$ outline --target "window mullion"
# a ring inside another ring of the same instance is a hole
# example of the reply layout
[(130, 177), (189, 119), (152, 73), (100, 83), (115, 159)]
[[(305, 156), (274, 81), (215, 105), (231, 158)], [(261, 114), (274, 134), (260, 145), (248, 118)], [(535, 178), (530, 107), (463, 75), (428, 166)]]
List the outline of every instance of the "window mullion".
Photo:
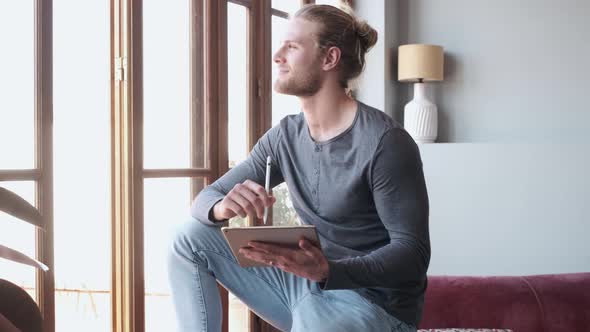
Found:
[[(112, 128), (112, 199), (113, 203), (112, 232), (113, 253), (112, 264), (113, 277), (112, 294), (113, 332), (144, 332), (144, 289), (143, 228), (143, 135), (141, 123), (143, 114), (142, 67), (142, 24), (136, 24), (142, 21), (142, 0), (112, 0), (111, 54)], [(121, 66), (117, 67), (117, 59), (122, 59)]]
[(213, 172), (208, 169), (143, 169), (143, 178), (149, 178), (184, 177), (189, 177), (193, 178), (200, 177), (206, 177), (211, 176)]
[(41, 180), (41, 171), (36, 168), (36, 169), (2, 170), (0, 170), (0, 181), (37, 181)]
[[(271, 0), (263, 0), (257, 2), (257, 6), (255, 6), (251, 16), (250, 47), (251, 51), (249, 55), (250, 61), (250, 71), (252, 79), (255, 84), (250, 92), (251, 105), (248, 116), (249, 122), (248, 132), (249, 136), (248, 145), (248, 149), (251, 150), (259, 139), (271, 126), (272, 115), (271, 104), (271, 66), (272, 62), (271, 39)], [(263, 220), (259, 219), (254, 222), (259, 225)]]
[(49, 267), (49, 271), (45, 272), (37, 270), (37, 293), (38, 303), (44, 319), (43, 324), (44, 331), (55, 332), (55, 303), (53, 225), (53, 141), (52, 124), (53, 116), (52, 101), (53, 97), (52, 80), (52, 38), (53, 34), (52, 23), (52, 11), (53, 5), (52, 0), (36, 0), (35, 5), (35, 87), (36, 167), (39, 173), (36, 192), (36, 205), (43, 218), (44, 230), (36, 230), (36, 244), (37, 258)]
[[(206, 118), (203, 99), (204, 93), (204, 67), (203, 63), (204, 59), (203, 44), (204, 22), (204, 9), (202, 0), (196, 0), (194, 1), (189, 1), (189, 7), (190, 17), (189, 22), (190, 30), (189, 34), (190, 52), (190, 76), (189, 80), (190, 100), (190, 138), (191, 136), (190, 148), (191, 168), (197, 168), (202, 167), (210, 170), (211, 166), (206, 156), (210, 150), (207, 145), (207, 133), (209, 130), (206, 125)], [(192, 178), (191, 181), (191, 198), (195, 197), (203, 188), (207, 184)]]
[[(248, 149), (251, 150), (259, 139), (271, 126), (271, 69), (272, 62), (271, 39), (271, 0), (261, 0), (255, 2), (250, 15), (249, 47), (250, 51), (249, 58), (249, 68), (251, 87), (249, 95), (251, 99), (248, 116)], [(249, 332), (270, 331), (275, 331), (274, 327), (263, 320), (253, 312), (249, 311)], [(262, 220), (255, 220), (255, 224), (260, 224)]]
[[(228, 171), (228, 144), (227, 84), (227, 1), (205, 0), (204, 46), (205, 52), (204, 62), (205, 86), (205, 112), (207, 131), (206, 137), (208, 150), (207, 157), (210, 168), (213, 172), (213, 176), (207, 178), (209, 184)], [(222, 332), (228, 332), (228, 293), (223, 287), (219, 286), (223, 311)]]
[(251, 71), (251, 75), (255, 84), (250, 93), (252, 101), (252, 105), (249, 116), (253, 125), (249, 127), (249, 137), (248, 148), (251, 149), (257, 141), (271, 126), (271, 105), (270, 92), (271, 86), (270, 82), (272, 57), (271, 50), (271, 13), (271, 0), (263, 0), (257, 2), (252, 13), (252, 19), (250, 35), (251, 40), (250, 47), (252, 51), (250, 55)]

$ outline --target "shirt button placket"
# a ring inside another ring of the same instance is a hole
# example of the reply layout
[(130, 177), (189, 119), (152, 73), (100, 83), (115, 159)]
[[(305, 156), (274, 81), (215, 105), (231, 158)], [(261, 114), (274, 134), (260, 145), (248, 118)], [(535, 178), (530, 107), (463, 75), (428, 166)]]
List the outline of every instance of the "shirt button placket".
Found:
[[(315, 204), (316, 209), (319, 208), (319, 176), (320, 170), (319, 172), (320, 164), (320, 156), (316, 154), (316, 162), (314, 166), (314, 187), (312, 191), (313, 196), (313, 200)], [(322, 147), (320, 145), (316, 145), (315, 148), (315, 152), (318, 153), (322, 151)]]

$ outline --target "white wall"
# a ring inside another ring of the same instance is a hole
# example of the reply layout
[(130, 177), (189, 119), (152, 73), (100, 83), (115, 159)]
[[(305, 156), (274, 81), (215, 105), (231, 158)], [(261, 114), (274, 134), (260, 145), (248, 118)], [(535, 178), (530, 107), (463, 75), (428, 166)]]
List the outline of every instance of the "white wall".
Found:
[(384, 36), (386, 36), (385, 18), (383, 9), (388, 0), (372, 0), (370, 6), (358, 6), (354, 9), (359, 17), (366, 20), (378, 32), (378, 39), (376, 44), (367, 54), (365, 58), (366, 62), (364, 72), (359, 78), (357, 83), (360, 88), (356, 92), (356, 98), (369, 105), (381, 110), (385, 110), (385, 97), (388, 93), (387, 89), (389, 78), (385, 73), (384, 66), (387, 63), (385, 51), (387, 44), (384, 40)]

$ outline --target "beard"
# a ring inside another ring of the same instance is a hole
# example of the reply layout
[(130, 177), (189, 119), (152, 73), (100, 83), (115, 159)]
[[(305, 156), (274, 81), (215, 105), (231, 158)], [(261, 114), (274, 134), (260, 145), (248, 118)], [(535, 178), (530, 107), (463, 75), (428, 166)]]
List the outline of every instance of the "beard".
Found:
[(275, 91), (282, 94), (297, 96), (308, 96), (313, 95), (318, 92), (321, 86), (321, 80), (319, 66), (310, 66), (311, 69), (303, 73), (296, 74), (296, 72), (290, 71), (291, 76), (281, 79), (280, 77), (275, 81), (274, 86)]

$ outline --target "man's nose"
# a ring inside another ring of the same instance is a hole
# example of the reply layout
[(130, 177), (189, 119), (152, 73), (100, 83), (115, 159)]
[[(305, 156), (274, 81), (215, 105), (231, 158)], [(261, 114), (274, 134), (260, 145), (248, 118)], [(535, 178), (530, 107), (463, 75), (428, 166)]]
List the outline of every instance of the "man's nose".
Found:
[(274, 57), (274, 62), (277, 64), (281, 64), (285, 62), (283, 57), (276, 55)]
[(277, 64), (281, 64), (285, 62), (284, 58), (281, 53), (281, 49), (277, 50), (273, 57), (273, 61)]

